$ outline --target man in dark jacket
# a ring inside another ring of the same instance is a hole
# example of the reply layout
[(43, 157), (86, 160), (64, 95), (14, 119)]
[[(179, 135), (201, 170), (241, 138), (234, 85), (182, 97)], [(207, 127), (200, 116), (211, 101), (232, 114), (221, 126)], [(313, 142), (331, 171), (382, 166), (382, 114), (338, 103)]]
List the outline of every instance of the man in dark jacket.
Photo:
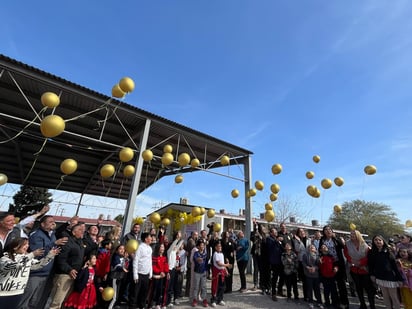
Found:
[(73, 289), (73, 285), (78, 273), (82, 267), (84, 262), (84, 246), (82, 241), (85, 230), (84, 224), (77, 224), (72, 227), (70, 236), (66, 244), (62, 249), (61, 253), (55, 258), (55, 273), (51, 295), (52, 302), (49, 309), (59, 309), (67, 296)]
[(266, 243), (269, 254), (269, 261), (271, 273), (271, 277), (272, 299), (273, 301), (277, 301), (276, 290), (277, 281), (283, 270), (283, 265), (281, 260), (281, 256), (283, 252), (283, 249), (281, 243), (277, 238), (277, 230), (274, 228), (270, 228), (270, 236), (267, 238)]
[[(37, 270), (31, 270), (29, 279), (22, 299), (18, 307), (20, 308), (35, 309), (44, 307), (51, 290), (51, 284), (50, 277), (53, 273), (54, 258), (51, 262), (42, 268)], [(29, 239), (29, 247), (31, 252), (37, 249), (44, 249), (44, 255), (37, 258), (40, 259), (47, 255), (52, 248), (56, 246), (64, 246), (67, 242), (68, 238), (66, 237), (56, 240), (54, 229), (56, 225), (53, 216), (47, 215), (40, 219), (40, 227), (31, 233)]]

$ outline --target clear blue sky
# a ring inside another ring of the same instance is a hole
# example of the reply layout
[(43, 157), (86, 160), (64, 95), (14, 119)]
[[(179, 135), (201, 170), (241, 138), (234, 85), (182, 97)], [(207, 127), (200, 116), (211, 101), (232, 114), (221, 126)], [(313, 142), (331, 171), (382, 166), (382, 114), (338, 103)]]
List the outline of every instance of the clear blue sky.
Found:
[[(328, 219), (334, 205), (358, 198), (390, 205), (402, 221), (410, 218), (412, 171), (412, 3), (408, 1), (243, 1), (241, 0), (186, 1), (57, 1), (25, 2), (7, 1), (1, 5), (0, 53), (109, 96), (112, 86), (123, 76), (133, 77), (137, 89), (124, 100), (140, 108), (253, 151), (252, 180), (262, 180), (267, 187), (254, 198), (253, 213), (262, 212), (268, 199), (270, 183), (278, 183), (281, 187), (280, 197), (296, 200), (308, 216), (304, 219)], [(187, 197), (191, 203), (236, 213), (244, 207), (242, 199), (231, 199), (230, 192), (233, 188), (243, 189), (242, 183), (205, 173), (185, 176), (184, 184), (176, 185), (172, 178), (162, 180), (139, 197), (137, 214), (145, 215), (156, 202), (178, 202), (180, 197)], [(310, 184), (320, 185), (321, 178), (339, 176), (345, 178), (345, 185), (322, 192), (321, 198), (315, 200), (306, 194), (306, 186)], [(366, 164), (375, 164), (379, 171), (373, 176), (365, 176), (363, 169)], [(280, 175), (272, 176), (271, 167), (274, 163), (282, 163), (284, 170)], [(231, 175), (242, 174), (237, 166), (219, 171)], [(313, 181), (306, 180), (304, 173), (311, 169), (317, 174)], [(312, 158), (316, 153), (322, 158), (319, 164), (313, 163)]]

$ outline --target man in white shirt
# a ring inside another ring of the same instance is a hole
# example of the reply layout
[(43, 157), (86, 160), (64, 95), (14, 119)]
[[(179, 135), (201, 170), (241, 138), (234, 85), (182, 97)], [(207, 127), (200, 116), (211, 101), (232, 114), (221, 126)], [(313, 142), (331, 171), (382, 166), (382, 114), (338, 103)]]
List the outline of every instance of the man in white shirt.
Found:
[(133, 272), (133, 280), (130, 284), (129, 289), (129, 308), (145, 308), (145, 301), (148, 293), (149, 287), (149, 280), (151, 279), (153, 270), (152, 265), (152, 249), (150, 245), (151, 241), (151, 237), (149, 233), (145, 232), (141, 234), (141, 243), (136, 251), (135, 256), (133, 260), (132, 266)]

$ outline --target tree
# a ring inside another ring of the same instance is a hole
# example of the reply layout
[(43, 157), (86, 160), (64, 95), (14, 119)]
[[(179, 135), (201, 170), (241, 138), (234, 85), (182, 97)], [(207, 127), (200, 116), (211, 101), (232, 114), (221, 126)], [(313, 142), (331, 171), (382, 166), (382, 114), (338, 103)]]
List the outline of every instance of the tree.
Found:
[(124, 215), (120, 214), (118, 215), (113, 219), (116, 221), (122, 224), (123, 224), (124, 219)]
[(375, 235), (381, 235), (386, 239), (393, 237), (394, 234), (400, 234), (404, 232), (403, 226), (400, 222), (395, 213), (391, 210), (390, 206), (373, 202), (369, 202), (361, 200), (356, 200), (343, 203), (341, 213), (335, 213), (329, 218), (328, 223), (335, 229), (348, 230), (351, 223), (355, 224), (357, 230), (364, 234), (367, 234), (371, 238)]
[(303, 219), (308, 217), (309, 214), (307, 212), (303, 212), (300, 201), (294, 199), (294, 200), (287, 196), (283, 196), (277, 200), (274, 204), (274, 209), (276, 216), (276, 221), (281, 222), (285, 222), (293, 218), (298, 222), (302, 221)]
[(49, 189), (43, 188), (23, 185), (17, 193), (13, 196), (14, 204), (9, 204), (9, 212), (13, 212), (17, 217), (23, 217), (37, 212), (41, 210), (44, 206), (49, 204), (53, 201), (51, 197), (53, 195), (47, 190)]

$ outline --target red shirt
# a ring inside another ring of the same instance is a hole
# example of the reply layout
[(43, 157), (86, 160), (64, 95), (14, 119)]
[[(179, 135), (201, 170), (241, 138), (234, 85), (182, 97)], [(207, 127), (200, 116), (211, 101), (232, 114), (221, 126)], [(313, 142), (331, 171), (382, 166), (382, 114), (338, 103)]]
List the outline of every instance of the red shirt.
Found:
[(158, 275), (162, 272), (166, 274), (167, 273), (169, 272), (169, 268), (167, 258), (166, 256), (153, 256), (152, 259), (153, 275)]

